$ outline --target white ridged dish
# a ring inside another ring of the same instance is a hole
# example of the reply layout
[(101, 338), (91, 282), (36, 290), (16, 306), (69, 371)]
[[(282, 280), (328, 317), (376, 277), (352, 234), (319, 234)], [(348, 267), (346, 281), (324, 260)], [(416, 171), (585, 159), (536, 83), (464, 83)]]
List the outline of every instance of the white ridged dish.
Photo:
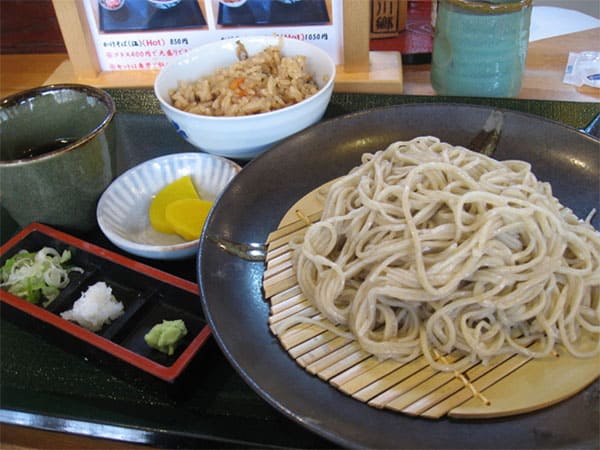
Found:
[(114, 180), (101, 196), (97, 208), (97, 219), (100, 229), (114, 245), (132, 254), (148, 258), (170, 260), (187, 258), (196, 254), (199, 240), (187, 241), (176, 235), (160, 233), (152, 228), (149, 221), (148, 211), (151, 200), (163, 187), (183, 176), (190, 174), (193, 182), (200, 196), (207, 200), (216, 200), (226, 186), (241, 169), (236, 163), (221, 157), (203, 153), (178, 153), (159, 157), (145, 162), (128, 170)]

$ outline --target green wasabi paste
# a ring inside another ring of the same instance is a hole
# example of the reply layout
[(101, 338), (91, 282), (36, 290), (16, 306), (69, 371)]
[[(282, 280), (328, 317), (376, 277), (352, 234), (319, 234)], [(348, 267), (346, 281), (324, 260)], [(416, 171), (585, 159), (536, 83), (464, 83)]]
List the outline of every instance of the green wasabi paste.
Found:
[(169, 355), (173, 354), (178, 343), (188, 332), (185, 324), (183, 320), (178, 319), (170, 321), (164, 320), (159, 324), (154, 325), (150, 331), (144, 337), (146, 343), (152, 348)]

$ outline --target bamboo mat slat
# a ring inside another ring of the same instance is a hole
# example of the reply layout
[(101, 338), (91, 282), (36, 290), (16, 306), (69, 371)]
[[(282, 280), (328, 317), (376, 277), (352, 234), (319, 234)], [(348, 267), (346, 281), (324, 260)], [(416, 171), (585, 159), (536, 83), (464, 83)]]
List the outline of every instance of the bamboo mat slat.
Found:
[[(373, 381), (355, 393), (354, 397), (364, 402), (368, 402), (418, 371), (422, 370), (428, 364), (424, 358), (418, 358), (399, 367), (393, 361), (389, 364), (394, 368), (392, 370), (380, 378)], [(377, 406), (375, 403), (373, 406)]]
[[(321, 378), (328, 380), (344, 370), (345, 368), (350, 367), (355, 363), (359, 361), (355, 356), (359, 348), (356, 343), (350, 341), (350, 342), (307, 366), (307, 370), (312, 373), (317, 375)], [(364, 355), (363, 359), (368, 356)]]
[(302, 295), (301, 289), (297, 284), (288, 289), (278, 293), (270, 298), (271, 305), (276, 305), (279, 303), (287, 301), (293, 297), (297, 297)]

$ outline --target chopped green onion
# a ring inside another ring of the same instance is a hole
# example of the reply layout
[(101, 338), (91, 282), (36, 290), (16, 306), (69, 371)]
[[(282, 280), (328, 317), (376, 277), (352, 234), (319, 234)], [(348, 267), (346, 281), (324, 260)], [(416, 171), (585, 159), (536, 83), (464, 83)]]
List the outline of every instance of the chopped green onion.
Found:
[(51, 247), (44, 247), (37, 252), (20, 251), (6, 261), (0, 270), (0, 286), (9, 292), (34, 304), (38, 304), (43, 300), (43, 306), (50, 304), (59, 294), (61, 289), (67, 286), (70, 280), (69, 273), (74, 271), (83, 272), (82, 268), (66, 265), (71, 258), (71, 251), (65, 250), (61, 254), (55, 249)]

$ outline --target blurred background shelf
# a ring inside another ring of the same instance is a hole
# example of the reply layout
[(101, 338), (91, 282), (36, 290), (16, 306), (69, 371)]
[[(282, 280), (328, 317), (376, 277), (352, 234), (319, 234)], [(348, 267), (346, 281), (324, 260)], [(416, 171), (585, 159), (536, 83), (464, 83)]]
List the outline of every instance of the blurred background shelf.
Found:
[[(77, 75), (66, 51), (51, 0), (1, 0), (0, 5), (0, 96), (4, 96), (28, 88), (45, 84), (64, 82), (87, 82), (103, 87), (136, 87), (151, 86), (156, 73), (131, 72), (126, 75), (112, 72), (103, 73), (101, 78), (87, 80)], [(346, 73), (342, 75), (337, 91), (358, 92), (403, 93), (409, 95), (435, 95), (429, 79), (429, 64), (432, 42), (431, 1), (408, 1), (406, 11), (407, 16), (404, 28), (396, 36), (369, 40), (371, 71), (368, 75), (357, 73)], [(523, 86), (518, 98), (531, 99), (592, 102), (600, 102), (600, 90), (585, 86), (580, 88), (562, 83), (569, 53), (590, 50), (599, 50), (600, 28), (540, 40), (530, 43)], [(600, 15), (600, 2), (584, 0), (570, 2), (568, 6), (580, 8), (588, 14)], [(536, 0), (534, 4), (551, 4), (551, 0)], [(399, 81), (397, 71), (400, 66), (401, 72)]]
[[(562, 83), (569, 52), (581, 52), (597, 46), (600, 41), (600, 28), (537, 41), (530, 44), (523, 86), (518, 98), (529, 99), (587, 102), (600, 102), (600, 90), (588, 86), (576, 87)], [(86, 82), (77, 77), (66, 53), (40, 53), (36, 54), (0, 54), (0, 96), (5, 96), (28, 88), (46, 84), (65, 82)], [(403, 64), (403, 95), (435, 95), (429, 79), (429, 64)], [(151, 84), (152, 78), (148, 77), (136, 79), (132, 74), (124, 84), (131, 86)], [(123, 85), (122, 80), (107, 76), (100, 87), (118, 87)], [(374, 54), (385, 54), (385, 52), (374, 52)]]

